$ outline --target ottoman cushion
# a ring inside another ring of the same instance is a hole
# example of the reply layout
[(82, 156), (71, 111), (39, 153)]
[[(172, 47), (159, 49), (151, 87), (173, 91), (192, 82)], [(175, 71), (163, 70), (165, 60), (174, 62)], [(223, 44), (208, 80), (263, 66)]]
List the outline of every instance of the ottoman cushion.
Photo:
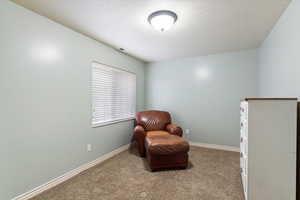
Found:
[(154, 135), (156, 134), (150, 134), (152, 135), (147, 135), (145, 143), (146, 143), (146, 148), (150, 154), (155, 155), (171, 155), (181, 153), (187, 153), (189, 150), (189, 145), (187, 141), (178, 136), (169, 134), (160, 134)]

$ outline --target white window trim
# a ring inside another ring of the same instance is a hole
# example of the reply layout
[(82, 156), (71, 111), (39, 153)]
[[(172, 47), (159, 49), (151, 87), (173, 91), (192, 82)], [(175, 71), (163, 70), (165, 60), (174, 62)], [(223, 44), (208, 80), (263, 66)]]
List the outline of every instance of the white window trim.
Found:
[[(92, 123), (93, 119), (92, 115), (90, 121), (91, 123), (91, 127), (94, 128), (106, 126), (113, 124), (134, 120), (135, 118), (136, 113), (135, 112), (134, 116), (125, 118), (112, 120), (104, 122), (94, 123)], [(134, 74), (136, 76), (137, 76), (136, 73), (130, 71), (117, 67), (109, 65), (96, 61), (92, 61), (91, 64), (96, 63), (102, 65), (103, 65), (123, 71)], [(90, 83), (90, 87), (91, 89), (93, 85), (92, 80), (92, 72), (91, 70)], [(93, 105), (92, 98), (91, 99), (91, 113), (93, 113)], [(92, 95), (92, 90), (90, 90), (91, 92), (90, 96), (92, 97), (93, 94)], [(137, 87), (137, 84), (136, 82), (136, 86)], [(138, 89), (136, 88), (136, 90)]]
[(118, 123), (123, 122), (130, 121), (135, 119), (135, 117), (131, 117), (129, 118), (125, 118), (116, 120), (112, 120), (105, 122), (95, 123), (94, 125), (92, 122), (91, 126), (94, 128), (105, 126)]

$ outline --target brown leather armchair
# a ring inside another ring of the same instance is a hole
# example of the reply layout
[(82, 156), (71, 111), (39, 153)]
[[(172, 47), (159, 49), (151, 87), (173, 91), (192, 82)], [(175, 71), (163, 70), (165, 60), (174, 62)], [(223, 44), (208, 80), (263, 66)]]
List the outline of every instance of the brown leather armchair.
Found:
[(159, 111), (151, 110), (149, 111), (145, 111), (137, 113), (136, 120), (136, 125), (134, 129), (134, 139), (136, 140), (139, 152), (142, 157), (146, 156), (145, 155), (145, 137), (148, 135), (162, 135), (171, 134), (176, 135), (181, 137), (183, 132), (181, 127), (177, 126), (178, 125), (171, 124), (171, 117), (169, 113), (164, 111)]

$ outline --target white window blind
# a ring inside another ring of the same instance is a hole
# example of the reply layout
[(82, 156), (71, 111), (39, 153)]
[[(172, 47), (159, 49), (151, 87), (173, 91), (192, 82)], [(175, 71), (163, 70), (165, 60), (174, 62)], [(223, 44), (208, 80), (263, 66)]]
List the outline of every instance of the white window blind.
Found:
[(94, 62), (92, 65), (92, 105), (93, 109), (92, 118), (92, 125), (95, 126), (108, 124), (114, 122), (126, 120), (134, 118), (136, 111), (136, 76), (135, 74)]

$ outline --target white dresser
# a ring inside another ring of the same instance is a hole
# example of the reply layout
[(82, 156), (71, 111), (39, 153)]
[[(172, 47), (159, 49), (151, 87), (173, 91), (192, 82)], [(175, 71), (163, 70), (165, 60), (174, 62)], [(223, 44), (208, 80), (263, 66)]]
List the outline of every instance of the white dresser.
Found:
[(296, 200), (296, 178), (297, 120), (297, 99), (289, 98), (248, 98), (241, 101), (240, 109), (241, 116), (240, 121), (240, 149), (240, 168), (243, 187), (246, 200)]

